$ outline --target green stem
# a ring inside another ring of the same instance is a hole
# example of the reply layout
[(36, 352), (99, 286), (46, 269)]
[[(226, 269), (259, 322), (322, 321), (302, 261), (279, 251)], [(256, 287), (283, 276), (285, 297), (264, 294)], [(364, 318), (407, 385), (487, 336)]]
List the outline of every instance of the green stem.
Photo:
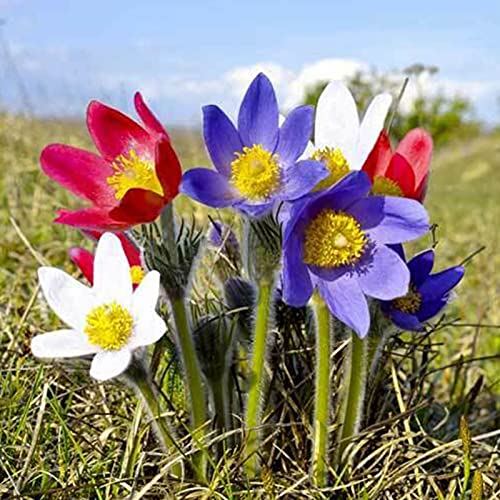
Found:
[(272, 291), (272, 282), (268, 279), (262, 279), (259, 285), (253, 348), (250, 370), (249, 391), (247, 403), (245, 422), (245, 427), (247, 434), (246, 450), (247, 458), (245, 465), (246, 472), (249, 477), (253, 477), (258, 473), (259, 467), (259, 461), (257, 453), (260, 446), (260, 431), (257, 429), (261, 412), (261, 396), (264, 379), (264, 365), (266, 353)]
[[(168, 423), (165, 417), (162, 413), (159, 401), (159, 394), (150, 377), (144, 368), (136, 362), (132, 362), (127, 371), (127, 375), (135, 387), (142, 397), (147, 407), (158, 436), (165, 451), (170, 452), (174, 449), (178, 449), (177, 444), (171, 434)], [(181, 468), (180, 463), (176, 463), (173, 467), (173, 473), (180, 477), (181, 473)]]
[(353, 438), (358, 432), (362, 416), (367, 370), (367, 341), (360, 339), (356, 333), (352, 331), (350, 355), (349, 377), (347, 383), (347, 399), (345, 405), (345, 411), (343, 416), (341, 437), (339, 445), (339, 459), (342, 464), (344, 460), (343, 454)]
[[(231, 426), (230, 421), (230, 413), (228, 397), (229, 393), (228, 380), (229, 380), (227, 374), (224, 375), (218, 379), (211, 382), (211, 387), (213, 404), (215, 415), (215, 419), (216, 425), (219, 430), (221, 435), (229, 430)], [(218, 451), (219, 449), (219, 458), (223, 455), (225, 447), (226, 438), (225, 438), (219, 442)], [(227, 442), (229, 446), (231, 443)]]
[(319, 487), (324, 487), (326, 483), (326, 477), (328, 457), (328, 433), (331, 389), (330, 386), (330, 365), (331, 347), (330, 314), (328, 309), (324, 301), (319, 296), (315, 296), (314, 301), (315, 305), (317, 329), (316, 334), (316, 372), (315, 395), (315, 410), (313, 436), (312, 467), (312, 474), (315, 484)]
[[(180, 354), (185, 372), (187, 385), (191, 407), (191, 418), (193, 430), (193, 436), (197, 442), (201, 442), (204, 435), (204, 426), (207, 420), (205, 395), (203, 387), (201, 373), (190, 329), (187, 311), (183, 297), (175, 298), (170, 296), (170, 300), (177, 333)], [(206, 466), (206, 453), (197, 453), (195, 456), (194, 467), (199, 479), (204, 481)]]

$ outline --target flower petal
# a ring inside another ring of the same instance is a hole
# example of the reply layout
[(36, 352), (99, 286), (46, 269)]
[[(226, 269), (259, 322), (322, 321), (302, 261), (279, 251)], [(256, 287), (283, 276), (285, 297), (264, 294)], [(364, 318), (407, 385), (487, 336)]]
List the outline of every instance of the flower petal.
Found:
[(448, 303), (446, 296), (445, 298), (437, 299), (423, 302), (417, 314), (419, 321), (424, 322), (434, 317), (438, 314), (445, 308)]
[(134, 331), (129, 341), (129, 348), (134, 349), (152, 344), (158, 341), (165, 333), (167, 329), (165, 321), (154, 311), (146, 313), (143, 312), (134, 326)]
[(392, 156), (392, 150), (389, 138), (385, 130), (382, 130), (373, 148), (369, 154), (361, 169), (367, 173), (373, 182), (374, 176), (385, 176), (385, 173), (390, 163)]
[(164, 136), (168, 139), (169, 137), (164, 127), (152, 112), (146, 104), (140, 92), (136, 92), (134, 96), (134, 103), (136, 111), (146, 127), (148, 132)]
[(402, 190), (404, 197), (416, 199), (417, 193), (415, 181), (415, 175), (411, 166), (404, 157), (397, 153), (395, 153), (392, 158), (389, 166), (385, 175), (389, 179), (395, 181)]
[(91, 285), (93, 282), (93, 272), (94, 258), (93, 254), (85, 249), (79, 247), (75, 247), (70, 249), (68, 253), (71, 259), (78, 267), (84, 276), (89, 282)]
[(415, 315), (408, 314), (398, 310), (393, 310), (390, 312), (390, 316), (395, 325), (403, 330), (412, 331), (423, 331), (423, 326), (419, 320)]
[(355, 217), (367, 233), (370, 239), (378, 243), (391, 244), (406, 242), (417, 238), (426, 233), (429, 229), (428, 215), (424, 207), (418, 202), (414, 200), (396, 197), (389, 197), (372, 196), (360, 200), (349, 208), (349, 213)]
[(63, 224), (82, 229), (93, 230), (122, 230), (128, 228), (133, 224), (124, 220), (117, 220), (111, 216), (108, 210), (94, 207), (91, 207), (73, 211), (63, 210), (58, 210), (58, 217), (53, 221), (56, 223)]
[(463, 277), (465, 270), (463, 266), (456, 266), (435, 274), (428, 276), (426, 280), (418, 288), (425, 301), (433, 299), (438, 299), (444, 296), (460, 282)]
[(101, 302), (108, 303), (115, 301), (127, 308), (130, 307), (130, 303), (132, 295), (132, 285), (130, 273), (130, 267), (119, 239), (117, 236), (111, 233), (104, 233), (99, 240), (95, 256), (94, 271), (94, 291)]
[(384, 245), (381, 245), (374, 248), (370, 253), (368, 260), (362, 264), (357, 269), (357, 273), (358, 281), (364, 293), (369, 296), (383, 300), (389, 300), (403, 296), (407, 293), (410, 280), (410, 273), (404, 261), (400, 258), (396, 252)]
[(433, 147), (432, 137), (425, 130), (418, 128), (416, 128), (407, 133), (397, 147), (396, 152), (405, 158), (411, 165), (415, 174), (416, 184), (421, 186), (423, 179), (427, 176), (431, 159)]
[(432, 269), (434, 262), (434, 254), (433, 250), (427, 250), (413, 257), (408, 263), (408, 267), (410, 271), (411, 277), (411, 281), (414, 285), (418, 287), (426, 280), (430, 273)]
[(318, 183), (329, 175), (328, 170), (322, 162), (311, 160), (302, 160), (284, 169), (282, 182), (284, 187), (281, 192), (277, 197), (278, 200), (285, 201), (295, 200), (311, 192)]
[(169, 140), (165, 136), (160, 138), (156, 144), (155, 155), (155, 171), (163, 191), (163, 197), (166, 202), (170, 202), (179, 192), (179, 187), (182, 177), (182, 170), (180, 162)]
[(341, 82), (337, 81), (333, 81), (325, 88), (319, 98), (316, 110), (315, 133), (315, 147), (320, 148), (328, 146), (334, 148), (339, 148), (350, 165), (355, 158), (354, 154), (359, 135), (359, 119), (356, 104), (352, 95), (348, 88)]
[(159, 216), (161, 211), (165, 205), (165, 198), (151, 191), (140, 188), (133, 188), (128, 190), (124, 196), (120, 201), (119, 206), (110, 211), (110, 216), (128, 227), (139, 224), (153, 222)]
[(327, 282), (320, 282), (319, 289), (321, 295), (327, 304), (330, 311), (333, 315), (356, 332), (360, 338), (364, 338), (367, 334), (370, 326), (370, 315), (367, 301), (356, 278), (345, 275), (335, 281)]
[(368, 156), (372, 150), (383, 128), (386, 117), (392, 101), (391, 95), (387, 93), (383, 93), (374, 97), (367, 108), (359, 129), (359, 137), (355, 155), (355, 159), (351, 165), (351, 169), (360, 169), (363, 165)]
[(132, 298), (132, 305), (131, 307), (133, 316), (138, 320), (140, 319), (142, 313), (149, 313), (155, 310), (159, 295), (160, 287), (160, 274), (155, 270), (148, 272), (134, 292)]
[(132, 357), (130, 350), (128, 348), (124, 348), (116, 351), (111, 350), (98, 352), (93, 358), (90, 370), (90, 376), (97, 380), (104, 381), (113, 378), (123, 373), (127, 369)]
[(84, 333), (74, 330), (65, 329), (46, 333), (34, 337), (31, 342), (31, 349), (34, 356), (41, 358), (54, 358), (77, 357), (92, 354), (97, 352), (99, 348), (89, 343), (88, 338)]
[(129, 153), (132, 149), (137, 153), (139, 157), (145, 157), (153, 161), (154, 155), (155, 140), (146, 130), (133, 120), (119, 111), (97, 101), (92, 101), (89, 105), (87, 111), (87, 125), (95, 145), (103, 157), (105, 159), (111, 162), (115, 160), (117, 156)]
[(245, 146), (251, 147), (254, 145), (260, 144), (269, 151), (274, 151), (278, 138), (278, 128), (279, 114), (276, 96), (272, 85), (269, 79), (261, 72), (251, 83), (244, 97), (239, 111), (238, 120), (238, 128), (240, 136)]
[(236, 158), (236, 153), (242, 151), (243, 145), (239, 134), (234, 125), (227, 115), (218, 107), (213, 105), (203, 107), (203, 131), (205, 144), (211, 159), (216, 169), (222, 174), (229, 176), (231, 172), (231, 164)]
[(289, 164), (294, 162), (302, 155), (310, 140), (313, 127), (314, 109), (312, 106), (300, 106), (290, 112), (280, 129), (278, 145), (275, 152), (278, 154), (279, 160), (282, 164)]
[(93, 153), (77, 148), (60, 144), (53, 144), (44, 148), (41, 154), (40, 159), (42, 169), (46, 175), (76, 195), (97, 205), (104, 207), (116, 206), (116, 198), (113, 190), (108, 184), (106, 179), (114, 173), (109, 163)]
[(227, 207), (233, 205), (242, 200), (237, 190), (230, 185), (226, 177), (215, 171), (204, 168), (195, 168), (188, 171), (184, 174), (180, 188), (181, 192), (199, 202), (212, 207), (219, 208)]

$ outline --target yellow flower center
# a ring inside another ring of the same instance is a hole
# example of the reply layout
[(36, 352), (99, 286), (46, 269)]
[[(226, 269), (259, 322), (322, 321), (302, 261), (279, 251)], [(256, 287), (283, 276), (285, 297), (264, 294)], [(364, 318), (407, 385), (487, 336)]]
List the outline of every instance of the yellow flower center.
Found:
[(136, 285), (140, 284), (143, 279), (145, 275), (145, 273), (141, 265), (135, 265), (130, 267), (130, 273), (131, 279), (133, 284)]
[(112, 164), (112, 167), (115, 173), (107, 178), (107, 182), (115, 191), (115, 196), (117, 200), (121, 200), (129, 189), (138, 188), (154, 192), (163, 197), (163, 190), (155, 171), (155, 167), (154, 163), (140, 158), (132, 148), (127, 154), (117, 156)]
[(304, 248), (304, 263), (322, 267), (338, 267), (355, 263), (362, 255), (368, 240), (364, 232), (357, 221), (350, 215), (329, 209), (324, 209), (311, 221), (305, 231)]
[(324, 147), (324, 148), (316, 150), (312, 155), (312, 160), (320, 161), (324, 163), (330, 173), (330, 175), (318, 183), (315, 187), (313, 191), (319, 191), (330, 187), (350, 172), (350, 166), (339, 148)]
[(125, 346), (132, 333), (133, 319), (129, 312), (123, 307), (115, 301), (108, 304), (101, 305), (94, 308), (88, 313), (84, 330), (88, 337), (90, 343), (96, 345), (105, 350), (118, 350)]
[(417, 290), (414, 285), (410, 285), (408, 293), (404, 296), (396, 299), (392, 301), (393, 307), (405, 313), (412, 314), (416, 313), (420, 308), (422, 300), (422, 296)]
[(373, 195), (386, 196), (396, 196), (401, 197), (403, 196), (403, 192), (399, 185), (393, 180), (385, 177), (379, 176), (375, 176), (372, 187), (371, 192)]
[(231, 182), (238, 190), (242, 195), (251, 200), (264, 200), (270, 196), (279, 186), (280, 182), (280, 169), (277, 156), (264, 149), (260, 143), (251, 147), (243, 147), (243, 153), (236, 153), (236, 158), (231, 164)]

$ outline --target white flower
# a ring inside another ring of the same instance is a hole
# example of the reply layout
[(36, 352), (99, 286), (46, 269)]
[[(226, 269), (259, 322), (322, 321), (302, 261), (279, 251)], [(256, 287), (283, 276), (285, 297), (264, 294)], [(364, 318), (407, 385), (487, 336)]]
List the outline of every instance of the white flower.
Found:
[(377, 94), (370, 103), (360, 124), (356, 103), (349, 89), (341, 82), (335, 80), (326, 86), (319, 98), (316, 110), (314, 144), (309, 143), (303, 156), (311, 157), (320, 161), (324, 161), (331, 172), (331, 177), (326, 179), (319, 184), (318, 188), (328, 187), (345, 175), (348, 171), (361, 169), (367, 157), (373, 148), (382, 128), (393, 98), (387, 93)]
[(153, 343), (160, 339), (166, 330), (165, 322), (159, 317), (155, 310), (158, 298), (160, 277), (158, 271), (150, 271), (133, 293), (130, 267), (118, 237), (111, 233), (105, 233), (100, 239), (97, 247), (94, 264), (94, 288), (86, 287), (61, 270), (49, 267), (41, 267), (38, 273), (42, 289), (49, 305), (54, 311), (70, 328), (42, 334), (32, 339), (31, 348), (34, 356), (44, 358), (73, 357), (95, 354), (91, 364), (90, 375), (97, 380), (106, 380), (118, 376), (126, 370), (136, 349)]

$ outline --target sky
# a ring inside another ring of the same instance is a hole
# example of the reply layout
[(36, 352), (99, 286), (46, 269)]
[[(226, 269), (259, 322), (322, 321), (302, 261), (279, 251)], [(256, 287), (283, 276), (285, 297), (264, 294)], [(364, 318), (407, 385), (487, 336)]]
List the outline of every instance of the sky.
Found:
[[(316, 81), (346, 78), (359, 69), (377, 68), (401, 78), (399, 71), (414, 63), (439, 66), (439, 73), (423, 83), (429, 92), (443, 91), (448, 95), (462, 94), (473, 101), (479, 117), (491, 123), (500, 122), (500, 0), (467, 0), (371, 1), (365, 0), (337, 1), (253, 0), (249, 2), (222, 0), (189, 1), (67, 0), (0, 0), (1, 37), (0, 42), (0, 109), (44, 115), (82, 117), (88, 100), (96, 98), (130, 112), (133, 92), (140, 89), (164, 122), (179, 125), (195, 125), (201, 121), (201, 105), (215, 103), (234, 114), (247, 85), (260, 70), (268, 74), (276, 87), (281, 107), (285, 111), (300, 103), (305, 90)], [(413, 83), (405, 99), (411, 99), (416, 87)]]

